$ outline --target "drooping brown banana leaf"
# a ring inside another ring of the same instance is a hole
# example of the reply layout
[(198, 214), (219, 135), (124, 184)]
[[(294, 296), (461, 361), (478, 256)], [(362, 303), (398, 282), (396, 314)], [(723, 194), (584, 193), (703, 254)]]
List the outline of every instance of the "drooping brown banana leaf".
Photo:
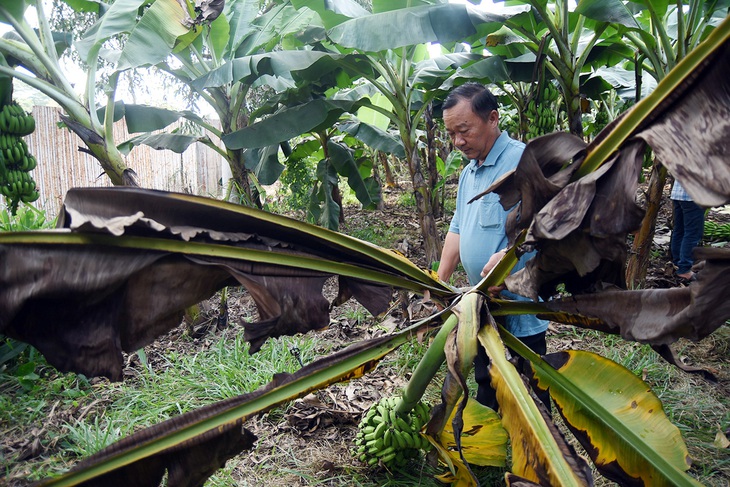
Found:
[[(198, 486), (228, 459), (245, 449), (252, 447), (255, 437), (241, 426), (243, 421), (283, 403), (338, 382), (360, 377), (376, 367), (382, 358), (429, 326), (429, 320), (424, 320), (398, 333), (363, 341), (307, 365), (293, 374), (277, 374), (270, 383), (254, 392), (235, 397), (192, 411), (136, 433), (113, 444), (83, 461), (66, 474), (39, 482), (37, 486), (56, 487), (75, 485), (106, 487), (111, 486), (144, 485), (157, 486), (166, 469), (168, 473), (168, 485)], [(181, 483), (172, 483), (173, 477)]]
[[(54, 231), (0, 234), (0, 333), (35, 345), (57, 369), (122, 379), (122, 353), (137, 350), (180, 323), (185, 308), (211, 296), (216, 290), (231, 285), (243, 285), (249, 290), (259, 310), (260, 321), (243, 325), (253, 353), (269, 338), (327, 327), (330, 307), (354, 296), (374, 315), (386, 311), (394, 286), (443, 297), (453, 295), (453, 291), (397, 254), (365, 242), (287, 218), (202, 197), (131, 188), (71, 189), (66, 199), (59, 222), (60, 229)], [(320, 293), (326, 278), (339, 275), (339, 297), (331, 304)]]
[(691, 464), (686, 446), (679, 431), (664, 414), (661, 403), (647, 384), (623, 366), (591, 352), (581, 351), (567, 351), (551, 354), (542, 359), (504, 329), (500, 329), (504, 342), (516, 352), (530, 360), (536, 379), (536, 387), (548, 390), (564, 421), (584, 447), (600, 472), (621, 485), (696, 486), (701, 484), (685, 473)]
[(624, 339), (655, 345), (668, 345), (683, 337), (697, 342), (724, 324), (730, 315), (730, 303), (727, 298), (727, 291), (730, 287), (730, 249), (697, 248), (694, 255), (701, 261), (696, 280), (687, 287), (666, 289), (650, 289), (633, 291), (609, 290), (599, 293), (582, 295), (546, 302), (547, 309), (588, 317), (603, 331), (621, 335)]
[(727, 291), (730, 287), (730, 249), (708, 248), (695, 248), (695, 257), (700, 261), (695, 268), (697, 280), (686, 287), (665, 289), (625, 290), (610, 288), (591, 294), (584, 294), (542, 302), (512, 302), (496, 299), (490, 302), (493, 315), (534, 314), (541, 318), (613, 334), (619, 334), (625, 339), (649, 344), (667, 361), (687, 372), (700, 373), (710, 380), (717, 380), (710, 372), (700, 368), (687, 366), (676, 358), (669, 346), (680, 338), (698, 341), (709, 335), (725, 323), (730, 316), (730, 303), (727, 298)]
[(522, 269), (504, 281), (510, 290), (524, 296), (549, 298), (554, 295), (558, 284), (564, 283), (567, 291), (573, 294), (598, 291), (606, 283), (624, 288), (624, 268), (627, 234), (638, 228), (643, 212), (634, 202), (645, 144), (649, 143), (678, 180), (693, 189), (687, 190), (700, 205), (718, 205), (730, 201), (730, 167), (726, 161), (730, 149), (730, 80), (726, 74), (730, 69), (730, 19), (726, 19), (708, 38), (675, 67), (653, 92), (622, 117), (610, 125), (587, 148), (567, 134), (552, 134), (530, 141), (517, 168), (487, 191), (498, 191), (506, 209), (521, 200), (508, 219), (511, 240), (523, 229), (528, 229), (521, 251), (537, 249), (537, 255)]
[(496, 324), (485, 308), (483, 314), (485, 321), (478, 334), (479, 341), (486, 351), (490, 361), (490, 372), (502, 415), (502, 422), (510, 437), (512, 448), (512, 469), (515, 474), (542, 485), (580, 486), (593, 485), (590, 470), (584, 460), (580, 458), (565, 440), (555, 426), (547, 417), (547, 410), (533, 399), (527, 386), (519, 373), (509, 361)]

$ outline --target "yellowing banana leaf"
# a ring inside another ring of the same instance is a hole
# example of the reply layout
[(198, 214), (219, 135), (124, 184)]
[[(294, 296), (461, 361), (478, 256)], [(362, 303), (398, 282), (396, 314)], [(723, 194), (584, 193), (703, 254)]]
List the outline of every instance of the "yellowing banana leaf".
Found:
[[(490, 408), (482, 405), (473, 398), (468, 398), (467, 404), (461, 413), (463, 420), (463, 428), (461, 432), (460, 445), (465, 460), (470, 464), (484, 466), (504, 466), (506, 459), (506, 447), (508, 439), (507, 433), (503, 427), (499, 415)], [(456, 443), (453, 429), (447, 426), (441, 434), (440, 443), (454, 463), (461, 460), (456, 454)], [(456, 409), (449, 419), (453, 420), (456, 413)]]
[(501, 330), (506, 344), (531, 361), (540, 388), (549, 388), (550, 394), (566, 423), (587, 451), (602, 474), (622, 485), (683, 486), (701, 485), (685, 473), (690, 464), (687, 449), (678, 430), (665, 415), (660, 401), (643, 381), (624, 367), (594, 353), (582, 351), (567, 351), (549, 355), (543, 360), (505, 331)]
[[(0, 260), (5, 271), (0, 278), (0, 333), (35, 345), (57, 368), (121, 379), (122, 351), (133, 352), (180, 323), (184, 309), (212, 295), (218, 289), (235, 283), (246, 286), (259, 308), (260, 322), (243, 324), (254, 353), (267, 338), (325, 327), (329, 322), (329, 308), (353, 296), (375, 315), (387, 309), (393, 285), (419, 292), (429, 288), (433, 295), (448, 295), (453, 292), (397, 254), (339, 234), (279, 216), (205, 198), (130, 188), (70, 190), (58, 224), (67, 230), (0, 234)], [(330, 275), (339, 275), (340, 294), (333, 304), (320, 294), (324, 282)]]
[(505, 473), (505, 485), (508, 487), (539, 487), (540, 485), (518, 476), (510, 473)]
[(479, 484), (469, 471), (468, 467), (459, 458), (453, 466), (455, 471), (448, 471), (442, 474), (436, 475), (433, 477), (442, 482), (461, 487), (477, 487)]
[(515, 368), (507, 359), (506, 352), (493, 318), (489, 314), (478, 335), (479, 340), (490, 358), (490, 373), (500, 407), (503, 425), (509, 434), (512, 447), (512, 468), (514, 473), (531, 481), (550, 486), (579, 486), (592, 485), (592, 480), (588, 466), (565, 441), (555, 426), (545, 419), (546, 411), (540, 410), (530, 394), (522, 378)]
[(163, 473), (168, 470), (169, 485), (173, 486), (172, 478), (186, 480), (175, 485), (203, 485), (192, 481), (207, 478), (228, 459), (244, 449), (252, 447), (255, 437), (240, 426), (242, 422), (275, 406), (335, 383), (360, 377), (377, 366), (382, 358), (410, 339), (413, 334), (429, 326), (428, 321), (422, 321), (396, 334), (363, 341), (305, 366), (294, 374), (277, 374), (272, 382), (254, 392), (235, 397), (192, 411), (136, 433), (113, 444), (85, 460), (68, 473), (43, 481), (38, 485), (56, 487), (76, 485), (97, 486), (158, 485)]

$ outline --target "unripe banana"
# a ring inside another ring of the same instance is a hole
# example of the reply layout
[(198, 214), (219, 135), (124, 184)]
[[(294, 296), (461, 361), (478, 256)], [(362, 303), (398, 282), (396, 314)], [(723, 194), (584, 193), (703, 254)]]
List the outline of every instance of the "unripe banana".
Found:
[(394, 429), (393, 433), (393, 437), (398, 447), (398, 448), (403, 449), (407, 448), (407, 444), (404, 438), (403, 437), (403, 432)]
[(385, 447), (389, 447), (393, 445), (393, 429), (389, 427), (385, 431), (383, 438), (384, 445)]

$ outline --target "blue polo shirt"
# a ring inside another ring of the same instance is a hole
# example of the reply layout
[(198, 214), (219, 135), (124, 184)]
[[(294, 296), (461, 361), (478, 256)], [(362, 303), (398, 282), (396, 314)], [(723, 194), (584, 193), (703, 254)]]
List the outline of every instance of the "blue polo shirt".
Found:
[[(468, 205), (467, 202), (486, 189), (504, 174), (516, 167), (524, 150), (525, 144), (509, 137), (504, 130), (496, 141), (483, 163), (479, 167), (476, 160), (472, 160), (462, 171), (460, 176), (456, 202), (456, 209), (450, 225), (449, 231), (460, 235), (460, 259), (471, 285), (476, 285), (481, 279), (480, 272), (493, 254), (507, 247), (508, 239), (505, 233), (505, 223), (508, 212), (501, 207), (497, 193), (490, 193)], [(505, 316), (505, 327), (518, 338), (544, 332), (547, 328), (548, 322), (537, 318), (533, 315)], [(534, 253), (523, 255), (513, 270), (520, 270)], [(502, 294), (507, 299), (529, 300), (505, 290)]]

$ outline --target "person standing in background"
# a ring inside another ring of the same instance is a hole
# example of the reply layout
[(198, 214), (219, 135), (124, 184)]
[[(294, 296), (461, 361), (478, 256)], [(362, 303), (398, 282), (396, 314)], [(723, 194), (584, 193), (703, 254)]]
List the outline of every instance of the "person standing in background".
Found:
[(673, 263), (676, 267), (675, 275), (682, 280), (690, 281), (694, 279), (694, 273), (691, 269), (694, 262), (692, 252), (702, 239), (704, 227), (705, 210), (696, 204), (686, 192), (679, 182), (675, 180), (670, 195), (673, 205), (674, 224), (671, 238), (670, 247)]

